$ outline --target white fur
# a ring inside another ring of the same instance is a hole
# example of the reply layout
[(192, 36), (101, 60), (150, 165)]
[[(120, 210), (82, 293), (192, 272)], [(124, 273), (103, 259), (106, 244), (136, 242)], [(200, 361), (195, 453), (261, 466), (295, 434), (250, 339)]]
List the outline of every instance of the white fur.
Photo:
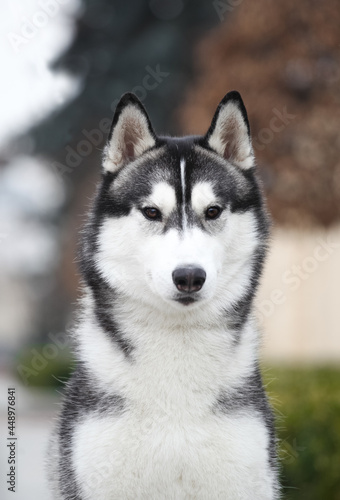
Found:
[(126, 296), (150, 305), (168, 316), (175, 310), (175, 314), (187, 315), (189, 310), (173, 300), (176, 289), (172, 280), (172, 272), (178, 267), (186, 265), (196, 265), (203, 268), (207, 273), (206, 282), (199, 294), (202, 300), (188, 307), (195, 310), (197, 316), (199, 308), (205, 314), (216, 316), (221, 310), (241, 298), (249, 281), (251, 269), (250, 258), (259, 243), (256, 232), (255, 217), (251, 211), (243, 213), (232, 213), (228, 210), (224, 211), (217, 222), (224, 225), (224, 229), (216, 234), (202, 231), (197, 228), (188, 228), (183, 236), (173, 228), (163, 235), (161, 223), (148, 221), (138, 210), (133, 210), (129, 218), (108, 218), (103, 222), (98, 241), (99, 247), (96, 263), (98, 269), (108, 282)]
[(87, 417), (77, 429), (73, 459), (84, 500), (96, 498), (108, 500), (160, 500), (208, 500), (212, 499), (253, 500), (269, 500), (273, 498), (271, 473), (268, 469), (266, 453), (263, 446), (268, 439), (262, 422), (253, 416), (239, 415), (232, 417), (221, 417), (200, 415), (195, 418), (189, 416), (177, 421), (161, 409), (156, 409), (154, 413), (144, 413), (130, 412), (123, 417), (115, 419), (104, 417)]
[(183, 203), (182, 204), (182, 210), (183, 230), (185, 231), (187, 227), (187, 218), (186, 209), (185, 196), (186, 190), (185, 173), (186, 163), (184, 158), (181, 158), (180, 163), (181, 180), (182, 194)]
[[(214, 392), (227, 383), (231, 389), (251, 372), (257, 351), (257, 333), (250, 321), (236, 350), (233, 346), (232, 332), (226, 330), (223, 319), (211, 322), (196, 310), (195, 314), (188, 315), (187, 322), (176, 313), (168, 317), (152, 312), (150, 307), (127, 301), (120, 308), (115, 318), (120, 324), (120, 329), (128, 339), (133, 340), (137, 350), (135, 356), (138, 363), (132, 367), (116, 344), (111, 341), (94, 320), (93, 303), (90, 290), (83, 306), (87, 314), (78, 327), (76, 334), (80, 343), (79, 352), (82, 360), (86, 362), (90, 371), (95, 376), (98, 389), (114, 391), (124, 395), (132, 390), (135, 398), (145, 398), (153, 404), (153, 400), (169, 397), (163, 390), (167, 384), (172, 388), (174, 396), (183, 399), (183, 390), (189, 393), (185, 396), (188, 400), (191, 389), (200, 388), (202, 398), (206, 398), (210, 388), (214, 388)], [(150, 387), (156, 387), (157, 382), (161, 387), (158, 397), (154, 397), (149, 393)], [(181, 381), (175, 379), (174, 362), (181, 370)], [(199, 394), (191, 394), (191, 398), (195, 402)], [(154, 380), (154, 374), (159, 371), (158, 377)], [(94, 331), (96, 341), (94, 346), (93, 338)], [(194, 328), (195, 334), (191, 334)], [(127, 389), (131, 383), (131, 389)]]
[(230, 101), (223, 106), (218, 116), (215, 128), (208, 141), (210, 146), (221, 155), (227, 159), (231, 159), (235, 164), (244, 169), (251, 168), (254, 164), (254, 158), (253, 151), (246, 124), (242, 116), (242, 114), (236, 103)]
[[(259, 243), (253, 211), (232, 214), (227, 208), (215, 222), (204, 221), (203, 212), (207, 206), (216, 202), (212, 187), (206, 182), (196, 184), (192, 191), (192, 206), (206, 227), (206, 231), (188, 226), (184, 232), (173, 229), (163, 232), (163, 225), (175, 207), (174, 189), (163, 182), (157, 182), (145, 204), (158, 207), (163, 212), (164, 222), (148, 221), (139, 210), (133, 208), (128, 217), (103, 219), (98, 236), (98, 249), (95, 259), (97, 269), (105, 280), (116, 289), (120, 300), (115, 304), (114, 317), (124, 338), (134, 346), (130, 360), (97, 322), (92, 291), (87, 288), (83, 301), (83, 314), (75, 333), (78, 343), (78, 355), (95, 388), (102, 393), (121, 396), (127, 402), (123, 414), (105, 413), (85, 414), (77, 425), (73, 441), (72, 462), (83, 500), (219, 500), (273, 500), (277, 497), (275, 491), (275, 474), (269, 466), (267, 450), (269, 435), (263, 419), (254, 411), (241, 410), (225, 414), (213, 410), (217, 400), (224, 390), (235, 391), (253, 372), (258, 355), (258, 334), (252, 316), (247, 320), (239, 340), (235, 342), (234, 331), (226, 327), (224, 311), (243, 296), (251, 276), (251, 258)], [(172, 280), (173, 269), (185, 265), (198, 265), (208, 273), (198, 303), (186, 307), (173, 300), (176, 289)]]
[(201, 215), (209, 206), (214, 206), (217, 202), (216, 197), (213, 191), (211, 184), (208, 182), (200, 182), (195, 184), (192, 190), (191, 200), (192, 206), (197, 213)]
[(160, 182), (155, 184), (152, 192), (150, 196), (145, 201), (145, 206), (148, 206), (158, 208), (161, 212), (163, 216), (168, 217), (175, 208), (176, 206), (176, 197), (174, 188), (165, 182)]
[[(208, 231), (188, 227), (184, 234), (172, 229), (163, 234), (162, 223), (147, 221), (139, 211), (133, 210), (126, 218), (107, 218), (102, 224), (98, 239), (97, 268), (108, 283), (117, 288), (122, 299), (115, 308), (115, 319), (122, 335), (134, 345), (133, 361), (129, 360), (115, 343), (111, 341), (95, 320), (93, 295), (88, 289), (84, 301), (84, 316), (76, 332), (79, 343), (79, 356), (98, 390), (110, 394), (118, 394), (128, 402), (123, 415), (86, 415), (77, 427), (74, 439), (73, 463), (84, 500), (96, 498), (111, 500), (129, 499), (204, 500), (272, 500), (276, 498), (274, 473), (269, 467), (267, 451), (269, 436), (264, 422), (258, 415), (244, 410), (226, 415), (213, 411), (214, 404), (223, 390), (231, 391), (241, 385), (253, 371), (258, 354), (258, 335), (251, 316), (246, 324), (239, 342), (234, 344), (233, 331), (227, 330), (221, 310), (242, 297), (250, 278), (250, 258), (259, 243), (256, 231), (255, 217), (252, 212), (235, 213), (225, 210), (218, 221), (218, 231), (209, 226)], [(175, 291), (171, 271), (184, 264), (195, 264), (206, 270), (207, 276), (198, 305), (184, 307), (171, 299)], [(212, 187), (205, 181), (194, 186), (192, 193), (192, 206), (200, 217), (208, 204), (216, 202)], [(167, 217), (174, 207), (173, 190), (162, 183), (157, 183), (147, 202), (156, 204)]]
[(242, 412), (227, 416), (215, 414), (211, 409), (221, 391), (226, 387), (231, 390), (241, 383), (251, 373), (257, 354), (257, 333), (250, 321), (246, 327), (240, 342), (235, 348), (231, 332), (226, 331), (222, 321), (210, 324), (208, 319), (188, 322), (168, 321), (162, 315), (150, 314), (150, 308), (127, 302), (122, 306), (116, 318), (125, 334), (133, 340), (136, 349), (132, 364), (115, 346), (93, 320), (92, 299), (89, 291), (85, 306), (87, 314), (77, 332), (81, 345), (79, 355), (93, 378), (94, 385), (101, 391), (126, 397), (129, 404), (123, 416), (86, 416), (77, 428), (74, 443), (73, 463), (85, 499), (97, 498), (110, 500), (119, 499), (196, 499), (273, 500), (273, 474), (269, 469), (267, 453), (268, 434), (264, 424), (256, 415)]

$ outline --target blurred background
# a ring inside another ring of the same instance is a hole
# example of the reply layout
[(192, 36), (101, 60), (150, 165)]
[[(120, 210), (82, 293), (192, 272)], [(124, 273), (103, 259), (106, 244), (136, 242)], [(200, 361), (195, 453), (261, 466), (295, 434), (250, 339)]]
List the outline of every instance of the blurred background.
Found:
[[(258, 319), (263, 333), (262, 359), (264, 378), (277, 415), (284, 500), (340, 500), (340, 489), (340, 41), (340, 10), (338, 1), (248, 0), (92, 0), (4, 0), (0, 5), (2, 41), (0, 51), (2, 61), (0, 131), (0, 349), (1, 499), (49, 500), (51, 496), (46, 485), (43, 462), (48, 434), (58, 409), (63, 382), (68, 378), (73, 361), (66, 333), (72, 320), (79, 291), (79, 278), (76, 261), (78, 236), (99, 177), (101, 153), (118, 98), (126, 91), (134, 91), (147, 108), (157, 132), (170, 134), (205, 133), (215, 108), (228, 90), (239, 89), (248, 110), (259, 171), (273, 220), (272, 243), (257, 302)], [(16, 387), (18, 452), (17, 493), (8, 492), (5, 477), (7, 470), (7, 387)]]

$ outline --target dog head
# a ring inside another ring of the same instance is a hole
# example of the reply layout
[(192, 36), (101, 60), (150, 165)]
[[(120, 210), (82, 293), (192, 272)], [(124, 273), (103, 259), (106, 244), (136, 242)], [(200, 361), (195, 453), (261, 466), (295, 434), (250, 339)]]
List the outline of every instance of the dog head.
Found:
[(160, 308), (185, 311), (213, 302), (218, 308), (226, 308), (247, 293), (249, 287), (254, 287), (261, 265), (267, 232), (267, 221), (259, 188), (254, 173), (254, 159), (247, 115), (242, 99), (236, 91), (226, 95), (217, 108), (210, 127), (205, 135), (179, 138), (157, 136), (143, 106), (133, 94), (125, 94), (117, 106), (103, 160), (102, 182), (96, 200), (91, 226), (91, 245), (87, 244), (87, 254), (96, 270), (108, 285), (127, 297), (131, 297)]

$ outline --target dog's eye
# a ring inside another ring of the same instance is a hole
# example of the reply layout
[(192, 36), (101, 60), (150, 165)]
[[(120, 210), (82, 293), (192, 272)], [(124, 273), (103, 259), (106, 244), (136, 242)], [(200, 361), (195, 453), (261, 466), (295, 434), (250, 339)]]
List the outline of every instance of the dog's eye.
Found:
[(205, 213), (206, 219), (210, 220), (217, 219), (220, 215), (222, 211), (222, 210), (220, 207), (216, 206), (212, 206), (207, 209)]
[(146, 207), (142, 209), (142, 212), (145, 217), (150, 220), (161, 220), (162, 218), (161, 212), (156, 208), (152, 207)]

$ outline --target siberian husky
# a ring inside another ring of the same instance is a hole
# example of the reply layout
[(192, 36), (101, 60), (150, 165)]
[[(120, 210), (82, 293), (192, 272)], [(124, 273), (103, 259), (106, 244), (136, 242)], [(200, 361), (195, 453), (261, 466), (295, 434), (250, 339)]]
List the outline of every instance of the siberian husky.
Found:
[(266, 252), (269, 222), (254, 170), (254, 159), (246, 110), (238, 92), (228, 92), (219, 105), (206, 135), (177, 138), (156, 136), (144, 107), (133, 94), (125, 94), (117, 106), (104, 156), (101, 181), (84, 237), (81, 258), (84, 292), (79, 320), (74, 332), (78, 365), (67, 386), (65, 400), (51, 444), (49, 456), (49, 474), (55, 499), (70, 500), (271, 500), (279, 498), (273, 417), (263, 388), (258, 362), (259, 336), (253, 311), (253, 301)]

